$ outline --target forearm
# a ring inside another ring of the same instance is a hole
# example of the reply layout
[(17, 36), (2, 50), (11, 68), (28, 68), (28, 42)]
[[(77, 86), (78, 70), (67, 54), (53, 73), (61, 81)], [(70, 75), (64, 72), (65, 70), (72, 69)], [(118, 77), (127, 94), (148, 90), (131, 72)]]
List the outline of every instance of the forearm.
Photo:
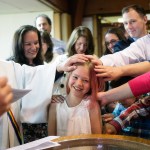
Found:
[(121, 86), (110, 90), (106, 92), (104, 92), (103, 99), (106, 99), (108, 103), (109, 102), (112, 102), (116, 100), (122, 100), (133, 96), (133, 94), (127, 82), (126, 84), (125, 84)]
[(56, 68), (56, 71), (60, 73), (64, 72), (64, 63), (60, 64), (58, 64)]
[(127, 65), (119, 67), (121, 68), (122, 76), (137, 76), (145, 73), (149, 71), (150, 71), (150, 62), (146, 61), (144, 62), (143, 62)]
[(90, 118), (91, 124), (91, 128), (92, 134), (101, 134), (102, 132), (102, 119), (101, 114), (100, 107), (98, 103), (95, 103), (94, 108), (91, 108), (89, 111)]

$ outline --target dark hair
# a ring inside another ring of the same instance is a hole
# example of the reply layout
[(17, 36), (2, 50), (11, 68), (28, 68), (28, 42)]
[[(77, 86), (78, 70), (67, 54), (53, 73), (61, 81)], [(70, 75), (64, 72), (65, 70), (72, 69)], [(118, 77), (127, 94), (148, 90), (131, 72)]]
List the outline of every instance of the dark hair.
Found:
[(49, 34), (47, 31), (42, 31), (40, 32), (41, 36), (41, 40), (48, 45), (48, 48), (44, 56), (45, 57), (45, 61), (48, 63), (49, 62), (53, 59), (53, 44)]
[(37, 29), (36, 27), (29, 25), (24, 25), (22, 26), (17, 30), (16, 31), (13, 38), (13, 58), (14, 56), (13, 60), (16, 62), (22, 64), (20, 65), (27, 64), (25, 65), (30, 65), (28, 60), (25, 56), (24, 52), (23, 43), (24, 36), (27, 32), (32, 31), (36, 32), (38, 36), (39, 48), (36, 58), (33, 59), (34, 66), (35, 65), (39, 65), (43, 64), (42, 53), (41, 55), (42, 50), (42, 46), (40, 33)]
[(86, 51), (85, 52), (86, 56), (87, 54), (89, 55), (93, 55), (94, 53), (94, 43), (92, 34), (89, 28), (84, 26), (78, 26), (80, 27), (76, 27), (71, 34), (70, 38), (69, 38), (67, 46), (67, 50), (69, 57), (75, 54), (76, 54), (75, 45), (76, 41), (81, 37), (85, 37), (88, 43), (88, 46)]
[(53, 24), (52, 23), (50, 18), (45, 14), (39, 14), (35, 19), (35, 25), (36, 23), (37, 18), (42, 17), (46, 19), (49, 25)]
[(105, 35), (109, 33), (111, 34), (115, 34), (118, 38), (119, 40), (123, 40), (126, 41), (126, 38), (123, 31), (121, 31), (123, 30), (118, 27), (112, 27), (114, 28), (109, 28), (105, 34)]
[(124, 34), (125, 36), (126, 32), (125, 28), (123, 24), (122, 23), (119, 27), (120, 30), (121, 28), (121, 30)]
[[(106, 37), (106, 34), (113, 34), (117, 36), (119, 40), (121, 40), (126, 41), (127, 39), (125, 36), (125, 35), (121, 28), (117, 27), (112, 27), (114, 28), (109, 28), (105, 34)], [(112, 54), (108, 48), (107, 49), (106, 41), (105, 44), (106, 49), (104, 53), (104, 55), (108, 54)]]
[(146, 13), (143, 7), (139, 5), (135, 4), (131, 5), (128, 6), (123, 8), (122, 11), (122, 15), (125, 13), (127, 13), (131, 10), (135, 10), (139, 15), (143, 17), (144, 16), (146, 16)]

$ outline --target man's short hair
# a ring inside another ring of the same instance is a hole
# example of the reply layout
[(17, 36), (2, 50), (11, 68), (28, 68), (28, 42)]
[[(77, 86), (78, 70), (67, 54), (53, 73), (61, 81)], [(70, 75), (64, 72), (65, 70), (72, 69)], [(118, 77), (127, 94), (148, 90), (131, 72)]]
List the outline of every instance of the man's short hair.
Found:
[(49, 25), (53, 24), (52, 23), (50, 18), (45, 14), (40, 14), (36, 17), (35, 22), (35, 24), (36, 26), (36, 22), (37, 18), (42, 17), (46, 19)]
[(139, 15), (143, 17), (143, 16), (147, 16), (146, 15), (145, 9), (141, 6), (136, 4), (132, 5), (130, 5), (123, 8), (122, 11), (122, 15), (125, 13), (127, 13), (131, 10), (135, 10)]

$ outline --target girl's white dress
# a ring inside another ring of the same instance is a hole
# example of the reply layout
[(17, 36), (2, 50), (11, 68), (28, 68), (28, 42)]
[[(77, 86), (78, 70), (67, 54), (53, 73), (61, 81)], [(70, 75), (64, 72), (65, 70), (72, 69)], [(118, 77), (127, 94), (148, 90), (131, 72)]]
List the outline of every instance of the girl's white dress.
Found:
[(62, 136), (67, 136), (83, 134), (91, 134), (91, 126), (89, 113), (88, 106), (89, 108), (89, 103), (90, 99), (83, 99), (80, 104), (74, 107), (68, 107), (68, 106), (65, 100), (64, 103), (58, 103), (56, 108), (57, 118), (57, 135)]

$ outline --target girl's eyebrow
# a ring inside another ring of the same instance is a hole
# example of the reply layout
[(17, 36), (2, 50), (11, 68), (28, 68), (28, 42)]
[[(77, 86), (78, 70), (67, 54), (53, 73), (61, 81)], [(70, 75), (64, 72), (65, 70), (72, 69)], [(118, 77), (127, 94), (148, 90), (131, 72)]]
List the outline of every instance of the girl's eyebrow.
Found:
[[(89, 77), (82, 77), (82, 79), (83, 79), (86, 80), (84, 79), (89, 80)], [(73, 74), (73, 76), (79, 76), (77, 77), (81, 76), (78, 74)]]

